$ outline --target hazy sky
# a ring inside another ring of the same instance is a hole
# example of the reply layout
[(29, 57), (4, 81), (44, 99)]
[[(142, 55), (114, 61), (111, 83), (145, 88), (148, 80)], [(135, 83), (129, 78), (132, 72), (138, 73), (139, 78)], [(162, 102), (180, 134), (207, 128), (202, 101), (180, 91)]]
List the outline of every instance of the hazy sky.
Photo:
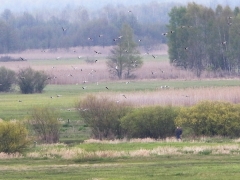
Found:
[(240, 1), (238, 0), (0, 0), (1, 5), (0, 6), (0, 11), (4, 10), (5, 9), (9, 9), (13, 11), (33, 11), (37, 9), (47, 8), (60, 9), (65, 7), (68, 5), (72, 7), (79, 6), (83, 6), (90, 9), (97, 9), (102, 7), (108, 4), (123, 4), (127, 6), (128, 5), (144, 4), (154, 1), (161, 3), (168, 2), (179, 2), (177, 3), (195, 2), (201, 4), (203, 4), (209, 6), (214, 6), (217, 4), (221, 4), (225, 5), (227, 4), (233, 6), (240, 5)]

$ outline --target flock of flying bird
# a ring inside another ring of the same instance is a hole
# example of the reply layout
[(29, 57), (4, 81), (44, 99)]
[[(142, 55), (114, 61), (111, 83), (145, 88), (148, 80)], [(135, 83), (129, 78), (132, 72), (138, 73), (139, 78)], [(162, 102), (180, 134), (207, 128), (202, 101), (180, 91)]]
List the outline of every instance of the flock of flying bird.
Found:
[[(113, 42), (116, 42), (122, 39), (123, 36), (121, 35), (116, 38), (112, 38)], [(163, 36), (169, 36), (167, 35), (172, 34), (176, 31), (170, 30), (172, 31), (162, 33)], [(230, 27), (232, 24), (231, 20), (232, 18), (233, 17), (228, 17), (228, 22), (227, 22)], [(61, 27), (63, 33), (66, 33), (68, 29), (64, 27)], [(192, 28), (192, 26), (180, 26), (180, 28)], [(94, 39), (95, 38), (91, 37), (86, 38), (90, 41), (94, 41)], [(96, 54), (101, 54), (101, 52), (96, 50), (92, 51)], [(54, 79), (58, 78), (55, 76), (53, 77), (48, 77), (48, 80)], [(99, 34), (98, 37), (99, 38), (103, 38), (104, 36), (103, 34)], [(21, 57), (19, 58), (23, 61), (26, 61), (27, 59)], [(152, 54), (150, 55), (154, 58), (158, 57), (156, 55)], [(161, 86), (161, 88), (170, 88), (167, 86)], [(221, 43), (224, 45), (228, 42), (224, 41)], [(188, 47), (183, 48), (187, 51), (190, 48)], [(55, 58), (58, 60), (62, 57), (59, 56)], [(82, 89), (85, 90), (86, 88), (86, 86), (82, 86)], [(152, 71), (151, 70), (151, 74), (153, 75), (156, 73)], [(73, 77), (72, 73), (67, 76)], [(85, 81), (84, 79), (83, 84), (87, 83), (86, 79)], [(79, 56), (76, 58), (80, 59), (83, 57)], [(141, 42), (142, 40), (143, 39), (139, 39), (138, 42)], [(94, 61), (96, 64), (98, 60), (96, 59)], [(110, 89), (106, 86), (105, 88), (108, 90)], [(128, 98), (124, 95), (121, 95), (125, 98)], [(130, 10), (127, 12), (132, 13), (132, 11)], [(148, 55), (149, 55), (149, 52), (144, 53)], [(161, 72), (164, 73), (164, 71), (160, 69)], [(57, 95), (57, 97), (61, 97), (61, 95)], [(73, 69), (75, 69), (77, 68), (72, 66)], [(47, 52), (44, 50), (42, 50), (42, 52)], [(76, 50), (75, 50), (72, 52), (76, 53)], [(117, 65), (116, 67), (116, 71), (118, 69)], [(22, 102), (20, 99), (19, 102)], [(54, 66), (51, 68), (55, 68)], [(129, 82), (125, 83), (128, 84)], [(82, 68), (81, 71), (83, 71)], [(53, 98), (53, 96), (50, 97)], [(126, 51), (127, 53), (127, 50)], [(98, 83), (97, 84), (98, 86)]]

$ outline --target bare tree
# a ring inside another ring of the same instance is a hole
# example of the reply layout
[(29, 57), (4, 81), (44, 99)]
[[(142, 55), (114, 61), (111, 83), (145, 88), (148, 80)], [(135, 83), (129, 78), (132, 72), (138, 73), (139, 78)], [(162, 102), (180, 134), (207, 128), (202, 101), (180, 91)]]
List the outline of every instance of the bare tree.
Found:
[(29, 122), (34, 131), (38, 137), (38, 139), (45, 143), (55, 143), (59, 141), (59, 138), (60, 124), (57, 118), (57, 113), (55, 110), (48, 107), (34, 107), (31, 114), (31, 120), (30, 118)]
[(113, 76), (117, 76), (120, 79), (124, 78), (122, 77), (129, 78), (133, 77), (132, 73), (133, 71), (142, 66), (143, 62), (140, 55), (139, 51), (137, 49), (137, 45), (134, 41), (133, 38), (133, 34), (132, 30), (130, 26), (126, 24), (124, 24), (121, 30), (121, 35), (115, 39), (113, 40), (117, 42), (117, 46), (116, 46), (111, 50), (111, 54), (108, 58), (107, 65), (109, 67), (109, 71)]

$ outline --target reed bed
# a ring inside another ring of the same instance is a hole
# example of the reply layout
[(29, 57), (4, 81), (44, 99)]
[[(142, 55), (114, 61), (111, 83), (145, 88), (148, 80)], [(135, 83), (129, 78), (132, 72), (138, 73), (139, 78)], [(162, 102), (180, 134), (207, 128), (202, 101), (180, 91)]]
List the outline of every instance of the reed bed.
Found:
[[(107, 57), (109, 54), (112, 47), (101, 47), (98, 46), (94, 47), (86, 48), (78, 47), (66, 49), (59, 49), (47, 50), (44, 52), (41, 50), (28, 50), (20, 53), (6, 54), (15, 58), (20, 59), (20, 57), (27, 59), (27, 61), (5, 62), (0, 62), (0, 66), (4, 66), (17, 72), (21, 69), (25, 68), (30, 67), (36, 70), (41, 70), (46, 72), (49, 76), (53, 78), (50, 82), (52, 84), (78, 84), (84, 81), (92, 82), (107, 81), (117, 80), (117, 77), (112, 77), (106, 64)], [(162, 44), (150, 53), (156, 55), (156, 60), (150, 55), (144, 55), (145, 51), (142, 47), (140, 49), (144, 63), (142, 67), (133, 72), (135, 76), (135, 80), (154, 79), (159, 79), (163, 80), (172, 79), (183, 79), (187, 80), (199, 78), (192, 71), (188, 71), (172, 66), (169, 62), (167, 52), (167, 48)], [(207, 72), (203, 72), (201, 78), (217, 78), (222, 77), (222, 73)], [(95, 63), (87, 63), (86, 59), (88, 58), (93, 60), (97, 59), (98, 61)], [(95, 53), (94, 50), (102, 52), (100, 55)], [(57, 56), (59, 58), (57, 61)]]
[[(170, 87), (169, 89), (162, 89), (160, 88), (154, 91), (146, 91), (128, 92), (120, 93), (116, 94), (116, 92), (108, 93), (104, 92), (97, 94), (100, 96), (105, 96), (117, 102), (123, 101), (128, 102), (136, 106), (162, 105), (181, 106), (190, 106), (202, 101), (208, 100), (209, 101), (219, 101), (230, 102), (236, 104), (240, 103), (240, 98), (239, 94), (240, 90), (240, 87), (215, 87), (197, 88), (175, 89)], [(125, 99), (122, 94), (123, 94), (127, 97)]]

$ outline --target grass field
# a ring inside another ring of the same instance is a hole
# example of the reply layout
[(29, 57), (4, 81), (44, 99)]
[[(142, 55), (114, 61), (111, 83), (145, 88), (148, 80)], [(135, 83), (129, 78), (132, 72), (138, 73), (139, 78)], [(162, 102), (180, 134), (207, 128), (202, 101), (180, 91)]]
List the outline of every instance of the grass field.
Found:
[(148, 141), (135, 141), (129, 142), (125, 141), (121, 142), (108, 141), (102, 142), (96, 142), (92, 141), (69, 147), (63, 144), (53, 145), (40, 145), (29, 150), (24, 156), (8, 157), (4, 157), (4, 155), (0, 155), (0, 179), (71, 179), (96, 180), (100, 179), (103, 180), (112, 179), (116, 180), (143, 179), (149, 179), (153, 180), (164, 179), (170, 180), (175, 179), (197, 179), (202, 180), (211, 178), (216, 180), (223, 179), (238, 179), (240, 166), (239, 162), (240, 158), (239, 144), (233, 141), (205, 143), (207, 141), (184, 142), (168, 141)]
[[(240, 150), (239, 140), (235, 141), (220, 137), (216, 139), (208, 138), (193, 140), (186, 139), (182, 142), (176, 142), (173, 137), (164, 141), (146, 140), (132, 140), (98, 141), (90, 139), (90, 130), (81, 119), (75, 106), (76, 102), (90, 94), (98, 96), (106, 96), (117, 101), (128, 101), (137, 107), (141, 106), (158, 105), (189, 106), (203, 100), (226, 101), (233, 103), (240, 103), (240, 82), (238, 78), (212, 79), (216, 75), (206, 73), (202, 79), (196, 78), (193, 73), (175, 68), (169, 65), (166, 52), (153, 52), (156, 56), (155, 60), (149, 55), (143, 55), (144, 64), (142, 68), (136, 71), (137, 79), (125, 80), (112, 80), (109, 76), (105, 63), (107, 50), (102, 47), (101, 51), (106, 53), (101, 56), (90, 56), (94, 49), (84, 49), (76, 54), (71, 50), (51, 52), (44, 54), (39, 50), (11, 55), (17, 58), (21, 56), (29, 60), (21, 62), (0, 63), (0, 65), (17, 71), (22, 68), (29, 67), (47, 72), (52, 77), (56, 75), (57, 79), (51, 81), (42, 94), (21, 94), (16, 87), (11, 93), (0, 93), (0, 119), (7, 120), (15, 119), (20, 120), (27, 120), (31, 112), (31, 108), (37, 106), (45, 106), (54, 108), (59, 111), (59, 119), (62, 124), (60, 132), (60, 141), (66, 144), (42, 145), (32, 146), (23, 154), (8, 154), (0, 153), (0, 179), (73, 179), (98, 180), (151, 179), (155, 180), (164, 179), (168, 180), (179, 179), (192, 179), (196, 180), (213, 179), (219, 180), (224, 179), (239, 179), (240, 157)], [(99, 59), (98, 63), (91, 64), (84, 61), (87, 57)], [(57, 56), (61, 56), (60, 60), (56, 60)], [(83, 58), (77, 59), (80, 54)], [(66, 123), (69, 118), (70, 123)], [(73, 76), (69, 77), (70, 72)]]
[[(176, 102), (172, 101), (172, 105), (181, 105), (181, 102), (177, 103), (177, 101), (181, 101), (185, 104), (183, 101), (188, 100), (186, 101), (194, 100), (193, 103), (197, 101), (207, 99), (212, 97), (216, 97), (216, 100), (223, 100), (232, 101), (236, 104), (239, 100), (238, 94), (239, 90), (240, 82), (239, 80), (204, 80), (206, 81), (198, 80), (187, 81), (175, 80), (168, 81), (162, 80), (149, 80), (147, 81), (130, 81), (126, 85), (126, 81), (105, 82), (74, 85), (48, 85), (42, 94), (20, 94), (19, 92), (5, 93), (0, 93), (0, 109), (1, 111), (0, 118), (5, 120), (16, 119), (23, 119), (27, 117), (32, 107), (37, 106), (47, 106), (55, 108), (59, 110), (62, 119), (71, 119), (76, 120), (79, 118), (75, 110), (75, 103), (87, 94), (105, 95), (117, 100), (123, 100), (132, 102), (139, 106), (144, 105), (155, 105), (153, 104), (165, 105), (168, 101), (161, 99), (161, 95), (168, 99), (175, 99)], [(127, 95), (127, 99), (122, 98), (122, 94)], [(155, 101), (153, 102), (150, 101), (151, 97), (154, 97)], [(161, 86), (168, 86), (168, 89), (161, 88)], [(105, 87), (109, 87), (108, 91)], [(56, 96), (60, 94), (60, 98)], [(185, 97), (189, 95), (189, 99)], [(86, 89), (81, 88), (86, 86)]]

